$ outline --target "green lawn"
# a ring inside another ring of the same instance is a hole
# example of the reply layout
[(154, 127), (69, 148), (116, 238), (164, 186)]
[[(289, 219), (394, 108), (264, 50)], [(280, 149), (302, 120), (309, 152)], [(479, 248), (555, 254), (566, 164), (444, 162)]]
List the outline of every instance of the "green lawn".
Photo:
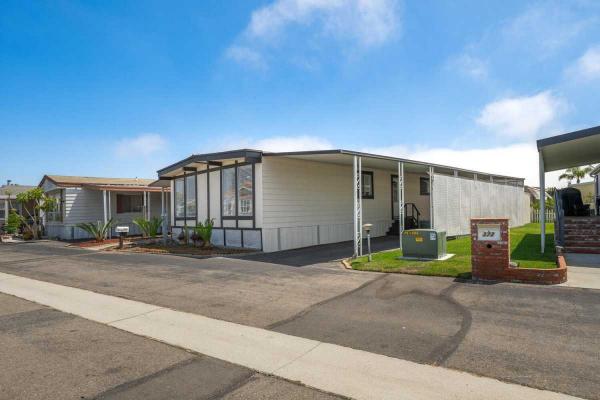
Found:
[[(471, 272), (471, 250), (470, 235), (447, 241), (447, 252), (456, 255), (452, 258), (444, 261), (413, 261), (397, 259), (402, 253), (398, 250), (374, 253), (372, 262), (368, 262), (366, 257), (359, 258), (351, 262), (352, 267), (357, 270), (387, 272), (396, 272), (416, 274), (470, 278)], [(521, 227), (511, 229), (510, 233), (511, 245), (511, 260), (517, 262), (521, 268), (556, 268), (553, 238), (553, 224), (547, 224), (546, 249), (544, 255), (540, 254), (540, 224), (532, 223)]]

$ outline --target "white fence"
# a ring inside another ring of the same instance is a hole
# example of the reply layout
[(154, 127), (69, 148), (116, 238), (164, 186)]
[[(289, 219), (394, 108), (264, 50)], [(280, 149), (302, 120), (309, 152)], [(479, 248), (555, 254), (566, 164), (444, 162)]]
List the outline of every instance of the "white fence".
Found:
[[(533, 222), (540, 222), (541, 211), (538, 209), (531, 209), (530, 216), (530, 221)], [(545, 212), (546, 221), (549, 222), (554, 222), (555, 220), (555, 213), (554, 209), (546, 209)]]

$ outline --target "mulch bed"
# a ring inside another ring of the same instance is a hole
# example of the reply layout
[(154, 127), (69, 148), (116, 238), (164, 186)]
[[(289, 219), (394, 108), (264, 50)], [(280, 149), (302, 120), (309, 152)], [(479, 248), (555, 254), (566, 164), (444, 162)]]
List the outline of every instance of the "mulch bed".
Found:
[[(119, 238), (114, 238), (112, 239), (106, 239), (102, 242), (98, 242), (94, 240), (89, 240), (78, 242), (74, 242), (69, 244), (69, 246), (76, 247), (84, 248), (100, 246), (112, 244), (119, 244)], [(135, 240), (139, 240), (142, 238), (135, 238), (129, 237), (124, 239), (124, 244), (129, 244)]]
[(205, 248), (188, 245), (175, 245), (166, 247), (160, 244), (143, 244), (125, 248), (125, 250), (131, 252), (135, 252), (157, 254), (173, 254), (186, 255), (209, 256), (223, 255), (240, 254), (244, 254), (256, 252), (256, 250), (241, 249), (217, 247), (213, 246), (212, 248)]

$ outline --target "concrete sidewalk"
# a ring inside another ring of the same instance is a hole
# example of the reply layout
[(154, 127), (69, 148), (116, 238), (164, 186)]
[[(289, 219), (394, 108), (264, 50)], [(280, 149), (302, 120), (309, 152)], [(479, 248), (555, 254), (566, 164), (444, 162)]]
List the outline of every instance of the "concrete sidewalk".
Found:
[(568, 253), (565, 255), (568, 267), (568, 281), (560, 285), (562, 286), (577, 287), (591, 289), (600, 289), (600, 254), (586, 254)]
[(177, 311), (152, 305), (65, 286), (0, 273), (0, 292), (12, 295), (45, 305), (126, 331), (254, 369), (258, 371), (295, 381), (325, 391), (359, 399), (512, 399), (516, 398), (539, 399), (567, 399), (575, 397), (502, 382), (440, 367), (425, 365), (336, 345)]

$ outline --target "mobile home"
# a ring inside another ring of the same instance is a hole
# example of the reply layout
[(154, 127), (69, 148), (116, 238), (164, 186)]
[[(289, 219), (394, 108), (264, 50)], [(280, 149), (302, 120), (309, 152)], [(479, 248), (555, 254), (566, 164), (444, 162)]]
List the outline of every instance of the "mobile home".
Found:
[(524, 179), (504, 176), (397, 158), (344, 150), (311, 151), (278, 153), (244, 149), (224, 152), (194, 155), (158, 171), (160, 184), (171, 187), (170, 216), (173, 233), (210, 218), (214, 221), (213, 244), (256, 249), (268, 252), (354, 240), (356, 252), (362, 244), (362, 224), (371, 223), (373, 237), (400, 233), (404, 228), (431, 227), (446, 231), (449, 236), (469, 234), (469, 219), (473, 217), (509, 217), (513, 227), (529, 222), (529, 200), (524, 191)]
[(149, 218), (161, 216), (168, 207), (168, 189), (149, 186), (155, 181), (151, 179), (125, 178), (106, 178), (71, 176), (45, 175), (39, 184), (47, 195), (56, 198), (57, 204), (55, 210), (43, 216), (47, 236), (67, 240), (72, 240), (89, 238), (89, 234), (76, 226), (81, 223), (95, 222), (105, 222), (111, 219), (115, 222), (109, 236), (115, 235), (115, 225), (128, 226), (130, 234), (137, 234), (141, 233), (136, 225), (132, 223), (133, 219), (139, 217)]

